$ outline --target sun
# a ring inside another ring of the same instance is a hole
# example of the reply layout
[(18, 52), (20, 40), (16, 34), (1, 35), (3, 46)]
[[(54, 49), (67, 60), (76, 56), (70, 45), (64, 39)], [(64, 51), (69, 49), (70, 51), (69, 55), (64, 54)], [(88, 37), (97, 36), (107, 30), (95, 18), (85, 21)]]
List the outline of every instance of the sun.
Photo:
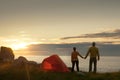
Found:
[(11, 47), (14, 51), (15, 50), (26, 49), (28, 45), (27, 43), (20, 43), (16, 44), (12, 44)]

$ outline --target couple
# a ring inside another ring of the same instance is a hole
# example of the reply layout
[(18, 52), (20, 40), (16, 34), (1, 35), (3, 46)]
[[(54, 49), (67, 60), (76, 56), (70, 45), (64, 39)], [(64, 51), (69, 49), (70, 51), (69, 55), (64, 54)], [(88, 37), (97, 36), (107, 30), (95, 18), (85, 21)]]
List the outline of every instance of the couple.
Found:
[(83, 57), (78, 53), (80, 52), (76, 51), (76, 47), (73, 47), (73, 51), (71, 55), (72, 69), (72, 73), (74, 71), (74, 67), (76, 63), (77, 71), (79, 71), (79, 61), (77, 56), (79, 56), (84, 59), (86, 59), (88, 55), (90, 55), (89, 66), (89, 72), (93, 71), (92, 70), (92, 65), (94, 62), (94, 73), (96, 73), (97, 67), (97, 58), (99, 60), (100, 59), (99, 55), (99, 51), (97, 47), (95, 46), (96, 44), (97, 43), (93, 42), (91, 47), (89, 48), (87, 53), (85, 57)]

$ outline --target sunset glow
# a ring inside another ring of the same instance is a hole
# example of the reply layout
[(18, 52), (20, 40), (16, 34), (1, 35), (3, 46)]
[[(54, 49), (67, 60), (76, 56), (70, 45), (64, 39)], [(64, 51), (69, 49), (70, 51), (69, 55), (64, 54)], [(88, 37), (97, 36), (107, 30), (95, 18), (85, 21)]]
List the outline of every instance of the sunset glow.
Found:
[(26, 43), (20, 43), (18, 44), (12, 44), (11, 47), (13, 50), (26, 49), (28, 44)]

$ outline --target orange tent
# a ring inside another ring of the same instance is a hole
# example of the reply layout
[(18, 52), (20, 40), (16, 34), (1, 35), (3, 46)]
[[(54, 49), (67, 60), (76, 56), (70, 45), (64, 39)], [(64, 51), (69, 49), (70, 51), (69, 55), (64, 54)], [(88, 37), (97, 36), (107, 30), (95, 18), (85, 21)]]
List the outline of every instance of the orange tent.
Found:
[(69, 72), (69, 70), (65, 64), (58, 55), (53, 55), (49, 57), (44, 59), (41, 65), (42, 70), (47, 71), (61, 72)]

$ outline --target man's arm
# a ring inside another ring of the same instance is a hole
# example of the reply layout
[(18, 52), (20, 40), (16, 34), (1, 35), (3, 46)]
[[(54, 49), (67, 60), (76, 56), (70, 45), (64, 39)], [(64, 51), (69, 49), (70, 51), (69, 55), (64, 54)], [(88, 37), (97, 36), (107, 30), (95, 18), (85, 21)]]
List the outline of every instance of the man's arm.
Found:
[(97, 50), (98, 56), (98, 60), (100, 60), (100, 57), (99, 50)]
[(71, 63), (73, 61), (72, 58), (72, 52), (71, 55)]
[(85, 60), (89, 54), (90, 50), (91, 49), (89, 49), (85, 57)]

